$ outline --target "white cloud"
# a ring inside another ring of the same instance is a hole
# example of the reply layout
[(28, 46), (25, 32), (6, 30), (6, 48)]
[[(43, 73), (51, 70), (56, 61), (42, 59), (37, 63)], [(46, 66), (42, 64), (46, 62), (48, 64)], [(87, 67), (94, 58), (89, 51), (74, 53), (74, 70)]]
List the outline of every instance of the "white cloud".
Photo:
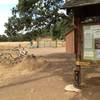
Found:
[(18, 0), (1, 0), (0, 3), (1, 4), (17, 4), (18, 2)]
[(62, 13), (66, 15), (66, 10), (59, 10), (58, 13)]

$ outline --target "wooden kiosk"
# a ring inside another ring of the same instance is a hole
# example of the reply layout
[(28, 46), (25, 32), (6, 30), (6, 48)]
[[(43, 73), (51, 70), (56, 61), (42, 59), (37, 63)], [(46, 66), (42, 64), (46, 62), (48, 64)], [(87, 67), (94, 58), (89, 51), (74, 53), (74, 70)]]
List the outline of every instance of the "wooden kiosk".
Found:
[(100, 0), (67, 0), (65, 6), (65, 7), (67, 10), (68, 15), (71, 11), (74, 17), (74, 24), (75, 40), (75, 46), (76, 62), (76, 67), (74, 71), (75, 86), (78, 86), (79, 88), (80, 84), (81, 68), (81, 63), (84, 62), (99, 62), (100, 60)]

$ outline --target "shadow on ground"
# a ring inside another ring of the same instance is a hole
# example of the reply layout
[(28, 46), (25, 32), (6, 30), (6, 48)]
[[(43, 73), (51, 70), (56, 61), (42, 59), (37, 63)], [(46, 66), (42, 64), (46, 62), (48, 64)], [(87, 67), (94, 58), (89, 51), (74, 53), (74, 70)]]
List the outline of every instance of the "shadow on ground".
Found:
[(55, 54), (50, 54), (44, 57), (47, 58), (49, 62), (48, 66), (47, 66), (40, 72), (47, 72), (51, 74), (52, 75), (57, 75), (62, 77), (64, 81), (69, 82), (71, 82), (72, 81), (73, 69), (75, 66), (75, 62), (74, 55), (70, 55), (63, 53), (59, 53)]
[[(72, 83), (73, 81), (73, 69), (75, 66), (75, 59), (74, 55), (69, 55), (62, 53), (60, 54), (55, 54), (47, 55), (48, 59), (51, 60), (49, 67), (48, 65), (44, 70), (43, 68), (43, 72), (48, 72), (52, 74), (53, 75), (57, 75), (61, 76), (66, 83), (67, 84)], [(72, 100), (80, 100), (81, 97), (81, 100), (100, 100), (100, 69), (93, 67), (89, 68), (82, 69), (82, 83), (86, 84), (81, 87), (82, 92), (78, 95), (72, 98)], [(86, 77), (90, 74), (91, 77), (90, 78)]]
[[(16, 80), (15, 83), (8, 85), (2, 87), (2, 88), (11, 86), (20, 84), (24, 84), (30, 82), (30, 81), (34, 81), (42, 79), (47, 78), (54, 76), (60, 76), (66, 83), (66, 85), (72, 83), (73, 83), (73, 69), (75, 66), (75, 59), (74, 55), (68, 55), (64, 53), (59, 53), (55, 54), (50, 54), (45, 56), (45, 57), (48, 61), (48, 62), (47, 66), (43, 67), (41, 70), (36, 73), (31, 75), (32, 76), (25, 76), (20, 79), (20, 80), (24, 80), (20, 82)], [(99, 73), (99, 71), (94, 68), (89, 68), (91, 69), (83, 69), (82, 72), (82, 79), (83, 77), (82, 81), (86, 84), (82, 86), (81, 89), (82, 90), (81, 93), (71, 99), (72, 100), (100, 100), (100, 76), (91, 76), (90, 78), (86, 77), (88, 76), (86, 75), (91, 73), (91, 74), (95, 72), (95, 73)], [(49, 74), (44, 74), (44, 73), (48, 73)]]
[[(74, 60), (74, 56), (65, 54), (66, 53), (59, 53), (55, 54), (50, 54), (45, 56), (45, 57), (48, 61), (47, 64), (48, 62), (47, 66), (44, 67), (39, 71), (28, 76), (27, 75), (21, 76), (18, 78), (9, 79), (12, 80), (6, 84), (2, 86), (0, 86), (0, 88), (10, 87), (11, 86), (23, 84), (27, 83), (31, 81), (34, 81), (42, 79), (47, 78), (54, 76), (60, 76), (65, 82), (69, 84), (71, 81), (72, 83), (73, 77), (73, 68), (75, 67)], [(49, 74), (44, 74), (44, 73), (48, 73)]]
[(73, 97), (71, 100), (100, 100), (100, 77), (91, 77), (93, 78), (86, 79), (84, 80), (85, 84), (85, 86), (81, 87), (81, 93), (78, 95)]

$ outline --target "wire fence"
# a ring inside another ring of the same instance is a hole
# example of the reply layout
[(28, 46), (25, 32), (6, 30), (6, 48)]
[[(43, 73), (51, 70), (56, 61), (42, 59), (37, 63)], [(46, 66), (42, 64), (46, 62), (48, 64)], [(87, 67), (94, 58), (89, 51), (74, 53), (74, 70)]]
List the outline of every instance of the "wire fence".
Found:
[(36, 41), (32, 41), (32, 44), (30, 41), (30, 47), (33, 48), (37, 48), (37, 46), (40, 48), (53, 47), (65, 47), (65, 41), (61, 40), (54, 41), (50, 40), (39, 40), (38, 42)]

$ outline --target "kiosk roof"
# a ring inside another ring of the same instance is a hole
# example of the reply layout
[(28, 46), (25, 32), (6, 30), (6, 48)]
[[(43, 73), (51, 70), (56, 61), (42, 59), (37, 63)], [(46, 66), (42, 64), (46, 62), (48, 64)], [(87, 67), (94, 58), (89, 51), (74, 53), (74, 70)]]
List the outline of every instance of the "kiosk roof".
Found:
[(86, 6), (93, 5), (100, 4), (100, 0), (66, 0), (66, 2), (64, 6), (64, 8), (72, 8), (77, 7)]

